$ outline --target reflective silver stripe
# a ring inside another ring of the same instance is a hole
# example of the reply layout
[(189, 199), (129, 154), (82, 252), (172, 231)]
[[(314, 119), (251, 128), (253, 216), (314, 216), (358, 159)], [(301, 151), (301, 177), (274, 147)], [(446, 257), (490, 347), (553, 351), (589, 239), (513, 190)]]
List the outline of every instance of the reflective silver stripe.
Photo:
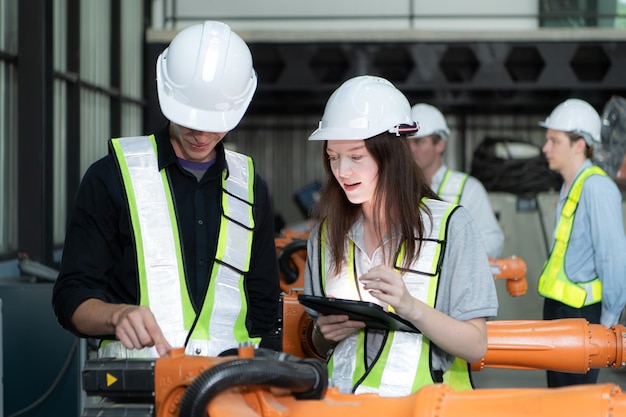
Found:
[[(98, 358), (117, 358), (122, 359), (145, 358), (158, 358), (159, 356), (155, 347), (139, 349), (126, 349), (120, 341), (114, 341), (106, 344), (98, 349)], [(225, 349), (222, 341), (190, 340), (185, 349), (185, 354), (191, 356), (205, 356), (216, 357), (222, 352), (228, 349), (237, 347), (239, 345), (230, 345)]]
[(249, 160), (247, 156), (230, 151), (226, 151), (229, 175), (225, 182), (226, 190), (224, 208), (225, 215), (229, 220), (221, 223), (225, 227), (226, 237), (225, 248), (218, 248), (218, 258), (221, 262), (214, 265), (217, 270), (214, 288), (213, 307), (209, 324), (210, 346), (209, 350), (218, 354), (224, 350), (239, 346), (235, 338), (234, 329), (237, 324), (237, 319), (243, 307), (242, 302), (244, 302), (239, 286), (241, 275), (249, 270), (249, 261), (253, 235), (253, 220), (251, 199)]
[(354, 333), (341, 341), (335, 348), (332, 355), (332, 386), (338, 387), (341, 393), (351, 393), (352, 389), (352, 378), (355, 372), (356, 364), (356, 360), (355, 362), (358, 337), (358, 333)]
[[(422, 339), (422, 333), (418, 334), (402, 332), (394, 332), (394, 337), (384, 370), (379, 389), (379, 395), (395, 397), (409, 395), (418, 371), (423, 346)], [(428, 301), (429, 293), (434, 282), (431, 276), (425, 276), (420, 274), (406, 273), (404, 279), (407, 289), (412, 296), (425, 303), (434, 307), (434, 300)], [(432, 216), (432, 225), (428, 216), (423, 216), (425, 229), (428, 234), (428, 239), (438, 240), (443, 219), (449, 204), (443, 202), (427, 200), (427, 204)], [(438, 257), (444, 255), (435, 250), (438, 245), (431, 241), (424, 241), (418, 260), (410, 269), (421, 271), (427, 270), (435, 273)], [(421, 372), (430, 372), (430, 369), (422, 369)]]
[(460, 200), (464, 184), (468, 177), (469, 176), (465, 173), (449, 170), (447, 170), (437, 192), (437, 193), (441, 199), (450, 203), (458, 204)]
[[(420, 363), (421, 353), (423, 346), (421, 334), (394, 332), (390, 351), (386, 361), (379, 387), (369, 387), (362, 384), (357, 387), (356, 393), (376, 392), (382, 396), (401, 396), (410, 394)], [(333, 364), (332, 379), (333, 384), (339, 388), (341, 392), (347, 393), (351, 392), (353, 383), (352, 379), (356, 368), (357, 348), (358, 335), (353, 335), (338, 344), (332, 355)], [(433, 221), (431, 226), (428, 216), (424, 216), (425, 229), (427, 239), (439, 240), (440, 229), (449, 204), (441, 201), (429, 200), (426, 203), (431, 211)], [(412, 296), (430, 305), (428, 298), (433, 282), (430, 276), (408, 272), (403, 275), (407, 288)], [(436, 251), (434, 242), (430, 242), (429, 249), (421, 252), (418, 260), (411, 265), (410, 270), (427, 271), (436, 271), (437, 260), (434, 255), (443, 256), (443, 254)], [(431, 372), (428, 368), (419, 372)], [(346, 279), (340, 280), (347, 285)], [(341, 274), (344, 275), (343, 267)]]
[(98, 349), (98, 358), (115, 358), (122, 359), (145, 358), (158, 358), (159, 356), (155, 347), (139, 349), (126, 349), (120, 341), (114, 341), (106, 344)]
[(236, 321), (242, 306), (241, 294), (239, 290), (238, 284), (240, 277), (239, 273), (225, 266), (219, 265), (215, 265), (218, 269), (218, 279), (215, 286), (215, 294), (213, 308), (209, 325), (209, 329), (210, 339), (212, 344), (219, 344), (221, 350), (217, 353), (230, 348), (237, 347), (239, 343), (235, 340), (234, 331)]
[(226, 180), (226, 203), (224, 209), (227, 217), (242, 225), (241, 226), (233, 222), (229, 222), (227, 235), (229, 238), (228, 246), (229, 250), (225, 252), (222, 261), (236, 268), (237, 270), (247, 272), (249, 259), (248, 248), (251, 244), (253, 223), (252, 208), (253, 201), (250, 201), (253, 196), (250, 187), (250, 181), (249, 158), (245, 155), (239, 154), (235, 152), (227, 150), (225, 153), (228, 164), (228, 177)]
[(379, 387), (371, 387), (363, 384), (359, 385), (355, 391), (356, 394), (371, 393), (377, 393), (382, 397), (403, 397), (411, 394), (414, 377), (418, 371), (420, 357), (423, 346), (421, 334), (402, 332), (393, 332), (393, 341), (383, 373), (382, 379)]
[(181, 294), (178, 258), (165, 188), (158, 166), (158, 161), (153, 142), (149, 136), (120, 138), (118, 142), (123, 152), (132, 184), (140, 229), (142, 242), (149, 303), (150, 308), (169, 343), (175, 347), (183, 347), (187, 334), (183, 324), (183, 309)]
[[(440, 243), (430, 240), (422, 241), (422, 245), (420, 251), (421, 255), (411, 268), (412, 270), (431, 275), (435, 275), (437, 272), (437, 264), (432, 262), (432, 260), (435, 255), (437, 250), (440, 246)], [(438, 229), (440, 225), (439, 224), (435, 227)]]
[[(250, 214), (251, 207), (246, 203), (239, 200), (229, 195), (226, 196), (227, 206), (223, 208), (230, 213), (226, 213), (227, 217), (236, 221), (227, 221), (227, 232), (228, 240), (227, 245), (229, 249), (223, 253), (222, 261), (240, 271), (247, 272), (249, 268), (248, 249), (248, 245), (251, 241), (252, 230), (248, 229), (252, 227), (251, 223)], [(243, 223), (246, 227), (241, 226), (235, 222)]]

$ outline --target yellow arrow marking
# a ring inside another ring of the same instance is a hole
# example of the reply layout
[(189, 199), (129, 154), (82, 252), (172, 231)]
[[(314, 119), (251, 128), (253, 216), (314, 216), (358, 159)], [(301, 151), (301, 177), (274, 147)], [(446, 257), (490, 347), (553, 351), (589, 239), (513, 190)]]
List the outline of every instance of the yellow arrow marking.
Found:
[(109, 387), (119, 380), (114, 376), (111, 374), (107, 373), (106, 375), (107, 383), (107, 387)]

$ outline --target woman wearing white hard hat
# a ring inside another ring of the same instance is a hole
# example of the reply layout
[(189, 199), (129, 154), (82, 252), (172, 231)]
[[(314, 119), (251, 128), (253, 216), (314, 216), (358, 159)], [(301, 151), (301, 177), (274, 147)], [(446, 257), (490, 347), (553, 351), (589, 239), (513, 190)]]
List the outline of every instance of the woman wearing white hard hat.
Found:
[(497, 297), (486, 253), (470, 216), (462, 207), (443, 202), (432, 192), (421, 171), (413, 160), (406, 137), (419, 128), (411, 116), (411, 109), (406, 97), (387, 80), (372, 76), (359, 76), (346, 81), (330, 96), (318, 128), (308, 139), (323, 141), (323, 161), (327, 176), (317, 208), (319, 223), (311, 232), (308, 243), (305, 276), (305, 294), (371, 302), (398, 316), (416, 331), (376, 329), (342, 314), (321, 314), (308, 310), (315, 319), (313, 342), (320, 355), (329, 355), (329, 371), (334, 385), (344, 392), (366, 393), (373, 392), (383, 396), (405, 396), (428, 384), (444, 382), (456, 389), (472, 389), (467, 363), (483, 358), (487, 348), (486, 318), (497, 314)]
[(59, 322), (75, 335), (102, 339), (98, 352), (101, 357), (158, 357), (175, 347), (183, 347), (188, 355), (216, 356), (223, 351), (248, 342), (276, 349), (281, 347), (274, 330), (279, 298), (279, 286), (272, 211), (267, 184), (255, 171), (251, 158), (225, 149), (221, 140), (240, 122), (255, 92), (257, 81), (250, 52), (244, 41), (225, 24), (213, 20), (182, 29), (159, 57), (156, 66), (156, 84), (161, 110), (169, 122), (154, 134), (138, 137), (111, 139), (111, 153), (92, 165), (83, 178), (68, 227), (60, 274), (55, 284), (53, 302)]
[[(584, 318), (591, 323), (599, 323), (608, 327), (617, 323), (626, 302), (626, 242), (622, 217), (621, 202), (622, 198), (617, 186), (602, 169), (592, 164), (594, 146), (601, 143), (601, 118), (591, 104), (579, 99), (569, 99), (558, 105), (540, 125), (546, 128), (546, 140), (543, 151), (551, 169), (560, 173), (564, 179), (556, 208), (556, 220), (551, 250), (538, 282), (538, 291), (544, 298), (543, 319)], [(585, 374), (576, 374), (547, 371), (548, 387), (596, 383), (599, 369), (594, 369)]]

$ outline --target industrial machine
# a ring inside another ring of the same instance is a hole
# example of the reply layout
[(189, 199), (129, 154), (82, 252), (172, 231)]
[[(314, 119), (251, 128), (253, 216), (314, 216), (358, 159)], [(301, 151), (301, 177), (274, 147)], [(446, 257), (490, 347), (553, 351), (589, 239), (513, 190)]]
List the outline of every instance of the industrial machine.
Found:
[[(432, 416), (451, 417), (473, 415), (484, 417), (498, 416), (519, 417), (531, 415), (535, 417), (561, 415), (588, 417), (593, 416), (626, 417), (626, 394), (615, 384), (587, 385), (560, 388), (484, 389), (456, 392), (443, 384), (428, 386), (407, 397), (385, 398), (372, 394), (343, 394), (329, 385), (325, 363), (320, 360), (245, 346), (214, 358), (185, 355), (183, 349), (174, 349), (166, 356), (153, 360), (130, 359), (126, 360), (105, 359), (88, 361), (83, 371), (83, 387), (87, 395), (105, 397), (107, 401), (86, 407), (84, 417), (126, 416), (131, 417), (240, 417), (377, 416)], [(593, 367), (624, 367), (626, 328), (620, 325), (610, 328), (588, 324), (584, 319), (563, 319), (553, 321), (493, 322), (488, 323), (488, 354), (471, 368), (477, 371), (490, 366), (523, 369), (549, 369), (581, 373)]]
[[(531, 415), (536, 417), (557, 415), (626, 417), (626, 394), (615, 384), (584, 385), (560, 388), (524, 388), (480, 389), (458, 392), (443, 384), (428, 385), (413, 394), (402, 398), (386, 398), (373, 394), (356, 395), (340, 393), (329, 381), (325, 362), (318, 358), (310, 342), (312, 322), (297, 300), (297, 294), (302, 292), (302, 273), (306, 256), (306, 240), (293, 236), (283, 241), (277, 240), (283, 295), (283, 316), (282, 321), (283, 353), (246, 346), (224, 352), (218, 357), (186, 356), (183, 348), (171, 350), (168, 355), (157, 359), (109, 359), (87, 360), (83, 372), (83, 388), (88, 396), (103, 397), (104, 401), (86, 406), (83, 417), (125, 416), (130, 417), (240, 417), (377, 416), (432, 416), (451, 417), (473, 415), (484, 417), (498, 416), (519, 417)], [(593, 368), (626, 368), (626, 327), (619, 325), (608, 328), (579, 319), (556, 320), (488, 321), (488, 350), (484, 358), (470, 366), (476, 373), (487, 367), (522, 369), (544, 369), (581, 373)], [(495, 278), (514, 282), (508, 292), (513, 296), (525, 294), (525, 263), (521, 259), (513, 257), (502, 260), (491, 260)]]

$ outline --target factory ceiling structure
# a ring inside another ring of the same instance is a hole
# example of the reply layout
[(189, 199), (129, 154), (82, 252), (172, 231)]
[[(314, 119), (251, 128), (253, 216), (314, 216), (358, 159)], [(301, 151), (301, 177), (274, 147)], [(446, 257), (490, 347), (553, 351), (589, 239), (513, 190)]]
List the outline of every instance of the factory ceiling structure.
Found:
[[(253, 56), (259, 79), (259, 87), (248, 114), (319, 114), (330, 93), (342, 82), (355, 75), (368, 74), (381, 76), (391, 81), (406, 94), (411, 102), (431, 102), (454, 112), (469, 114), (476, 113), (544, 113), (550, 111), (555, 102), (574, 96), (587, 100), (599, 109), (614, 95), (626, 95), (626, 39), (619, 39), (620, 33), (581, 30), (575, 39), (570, 32), (552, 30), (531, 38), (491, 39), (462, 40), (458, 38), (450, 39), (424, 40), (416, 33), (409, 34), (404, 38), (365, 41), (353, 34), (349, 40), (302, 41), (288, 42), (277, 40), (248, 40)], [(167, 42), (148, 42), (147, 62), (154, 62), (159, 53), (167, 46)]]

